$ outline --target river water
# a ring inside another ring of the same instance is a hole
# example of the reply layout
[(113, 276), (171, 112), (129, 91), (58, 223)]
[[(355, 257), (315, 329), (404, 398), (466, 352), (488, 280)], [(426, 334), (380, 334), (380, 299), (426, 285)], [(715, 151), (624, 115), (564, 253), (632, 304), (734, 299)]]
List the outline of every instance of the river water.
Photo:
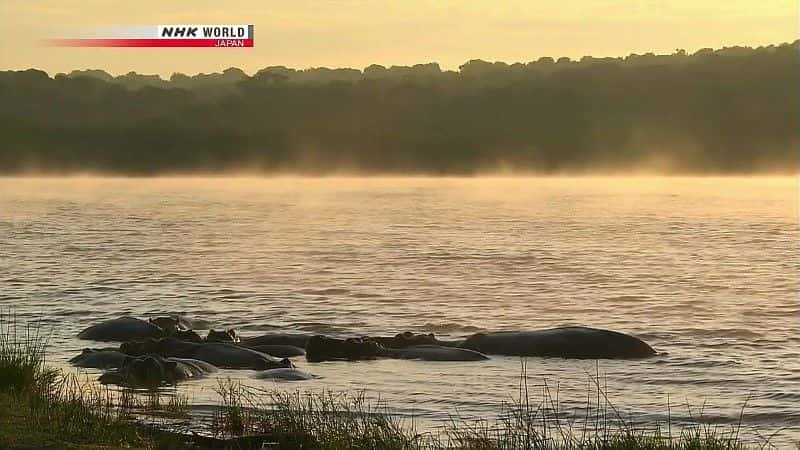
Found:
[[(797, 178), (569, 177), (425, 178), (76, 178), (0, 178), (0, 307), (14, 309), (19, 321), (39, 319), (51, 334), (50, 362), (62, 366), (84, 346), (101, 346), (73, 338), (78, 331), (95, 322), (125, 313), (143, 317), (179, 311), (250, 336), (281, 330), (348, 336), (416, 331), (455, 339), (482, 330), (536, 329), (571, 324), (608, 328), (638, 335), (662, 353), (659, 357), (637, 361), (584, 361), (532, 358), (526, 364), (532, 397), (546, 382), (568, 413), (586, 405), (590, 376), (599, 373), (614, 407), (635, 423), (679, 422), (699, 414), (721, 424), (735, 424), (745, 403), (743, 423), (783, 446), (800, 441), (800, 257)], [(496, 417), (503, 403), (518, 397), (520, 359), (494, 356), (490, 361), (463, 363), (389, 361), (308, 363), (301, 359), (296, 365), (322, 378), (302, 383), (279, 383), (255, 379), (250, 371), (223, 371), (220, 376), (239, 377), (252, 386), (305, 391), (362, 390), (424, 428), (456, 416), (467, 419)], [(215, 378), (180, 385), (198, 407), (216, 403)]]

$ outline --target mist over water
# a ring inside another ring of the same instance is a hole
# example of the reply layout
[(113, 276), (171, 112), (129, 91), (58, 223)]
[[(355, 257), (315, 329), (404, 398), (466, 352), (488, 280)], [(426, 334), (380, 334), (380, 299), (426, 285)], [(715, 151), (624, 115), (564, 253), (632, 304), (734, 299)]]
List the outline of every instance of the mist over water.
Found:
[[(800, 439), (800, 338), (797, 334), (800, 284), (797, 178), (578, 177), (410, 178), (77, 178), (0, 178), (0, 308), (14, 308), (20, 321), (38, 318), (52, 331), (50, 361), (61, 366), (90, 342), (77, 341), (74, 334), (91, 323), (125, 314), (144, 316), (180, 311), (222, 327), (237, 327), (245, 337), (280, 330), (338, 335), (391, 334), (408, 330), (454, 339), (482, 330), (536, 329), (576, 323), (636, 334), (664, 355), (638, 361), (583, 361), (531, 358), (527, 366), (533, 391), (546, 379), (558, 387), (562, 407), (577, 408), (586, 402), (587, 375), (598, 369), (606, 379), (611, 400), (626, 415), (641, 423), (665, 422), (669, 394), (673, 424), (688, 417), (686, 402), (717, 421), (736, 423), (743, 403), (749, 398), (743, 421), (765, 434), (785, 428), (774, 441), (785, 446)], [(426, 427), (457, 414), (465, 418), (496, 417), (503, 402), (516, 398), (520, 365), (517, 358), (494, 357), (488, 362), (452, 363), (389, 361), (308, 363), (300, 359), (296, 365), (323, 378), (300, 384), (280, 384), (254, 379), (251, 371), (221, 371), (255, 386), (296, 390), (365, 390)], [(200, 407), (215, 403), (214, 378), (180, 385)]]

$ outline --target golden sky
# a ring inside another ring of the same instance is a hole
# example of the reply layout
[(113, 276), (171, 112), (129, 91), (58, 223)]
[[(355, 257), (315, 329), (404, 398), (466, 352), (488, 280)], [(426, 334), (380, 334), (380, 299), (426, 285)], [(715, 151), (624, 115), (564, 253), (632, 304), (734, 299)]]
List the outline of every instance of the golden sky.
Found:
[[(175, 71), (187, 73), (215, 72), (235, 65), (250, 73), (267, 66), (280, 65), (297, 68), (326, 66), (362, 68), (370, 64), (397, 65), (437, 62), (445, 69), (454, 69), (469, 59), (526, 63), (541, 56), (614, 56), (648, 52), (669, 53), (680, 47), (692, 52), (699, 48), (738, 45), (755, 46), (796, 40), (798, 29), (798, 0), (488, 0), (482, 1), (460, 0), (315, 0), (146, 0), (124, 1), (86, 0), (0, 0), (0, 70), (36, 67), (54, 73), (86, 68), (101, 68), (118, 75), (132, 70), (168, 76)], [(64, 27), (186, 23), (255, 24), (255, 49), (126, 49), (60, 48), (41, 46), (40, 39), (56, 37)]]

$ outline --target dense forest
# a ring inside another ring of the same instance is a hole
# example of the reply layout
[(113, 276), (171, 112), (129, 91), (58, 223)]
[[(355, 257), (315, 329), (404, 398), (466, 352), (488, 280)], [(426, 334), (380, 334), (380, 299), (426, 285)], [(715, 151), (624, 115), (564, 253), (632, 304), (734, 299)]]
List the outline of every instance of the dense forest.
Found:
[(753, 48), (702, 49), (690, 55), (680, 49), (670, 55), (631, 55), (623, 58), (539, 59), (529, 63), (506, 64), (471, 60), (455, 71), (442, 71), (436, 63), (402, 67), (369, 66), (365, 70), (264, 68), (251, 76), (234, 67), (217, 74), (173, 75), (169, 80), (133, 73), (115, 77), (96, 69), (52, 76), (37, 70), (0, 72), (0, 173), (94, 171), (125, 174), (145, 174), (229, 170), (279, 170), (314, 173), (337, 171), (400, 173), (465, 174), (496, 170), (551, 172), (613, 171), (635, 169), (696, 173), (795, 172), (800, 161), (800, 43)]

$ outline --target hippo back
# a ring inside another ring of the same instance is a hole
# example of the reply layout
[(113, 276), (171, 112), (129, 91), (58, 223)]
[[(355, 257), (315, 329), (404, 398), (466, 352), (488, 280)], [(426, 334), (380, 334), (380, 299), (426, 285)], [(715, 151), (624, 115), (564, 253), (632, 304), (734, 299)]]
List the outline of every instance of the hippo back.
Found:
[(82, 353), (74, 357), (69, 360), (70, 363), (78, 367), (87, 368), (109, 369), (120, 367), (123, 362), (128, 356), (115, 348), (91, 349), (82, 349)]
[(187, 358), (191, 357), (197, 346), (203, 345), (200, 344), (181, 340), (171, 337), (166, 338), (154, 339), (149, 339), (142, 341), (127, 342), (120, 345), (120, 349), (123, 353), (136, 356), (140, 356), (150, 354), (156, 354), (165, 357), (179, 357)]
[(288, 358), (300, 356), (304, 356), (306, 353), (304, 349), (289, 345), (257, 345), (253, 346), (247, 345), (242, 346), (274, 357), (283, 358)]
[(167, 358), (157, 355), (147, 355), (136, 357), (127, 357), (118, 369), (101, 375), (99, 381), (104, 384), (118, 384), (133, 387), (156, 387), (166, 384), (174, 384), (178, 382), (202, 376), (217, 371), (215, 367), (205, 362), (190, 359), (172, 358)]
[(418, 359), (426, 361), (476, 361), (487, 360), (490, 358), (484, 354), (474, 350), (463, 348), (446, 347), (437, 345), (421, 345), (417, 346), (413, 346), (402, 349), (389, 349), (393, 357), (404, 359)]
[(314, 375), (294, 368), (278, 368), (262, 371), (256, 374), (256, 378), (261, 379), (267, 379), (287, 381), (303, 381), (318, 378)]
[(555, 357), (581, 359), (624, 359), (648, 357), (656, 354), (654, 349), (636, 337), (613, 331), (583, 327), (563, 327), (546, 330), (509, 332), (478, 333), (465, 340), (462, 347), (490, 354), (517, 356)]
[(216, 372), (217, 368), (213, 365), (207, 362), (200, 360), (188, 358), (167, 358), (167, 360), (177, 363), (176, 370), (179, 370), (183, 379), (193, 378), (211, 373)]
[(303, 334), (293, 334), (272, 333), (264, 335), (241, 339), (240, 343), (245, 346), (276, 345), (289, 345), (305, 349), (311, 336)]
[(129, 316), (125, 316), (118, 318), (105, 321), (86, 328), (78, 334), (78, 338), (82, 339), (100, 341), (123, 342), (127, 341), (161, 337), (165, 334), (162, 329), (152, 323)]
[(189, 357), (207, 362), (217, 367), (235, 369), (247, 369), (262, 370), (283, 367), (293, 367), (292, 363), (287, 359), (279, 359), (251, 349), (227, 343), (207, 343), (205, 344), (197, 344)]

